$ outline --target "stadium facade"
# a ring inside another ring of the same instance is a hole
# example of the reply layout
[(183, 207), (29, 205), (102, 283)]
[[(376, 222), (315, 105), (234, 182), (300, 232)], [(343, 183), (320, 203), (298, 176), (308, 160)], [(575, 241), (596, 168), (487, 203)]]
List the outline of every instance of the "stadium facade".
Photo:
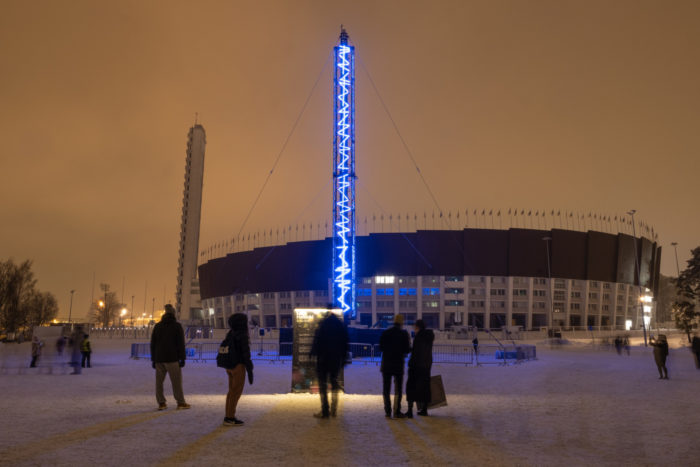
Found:
[[(645, 317), (653, 322), (649, 305), (641, 300), (657, 295), (661, 250), (657, 243), (646, 238), (592, 231), (517, 229), (467, 229), (460, 230), (423, 230), (407, 233), (379, 233), (356, 237), (356, 325), (372, 326), (396, 314), (402, 314), (409, 322), (422, 318), (431, 329), (447, 329), (456, 326), (496, 329), (513, 326), (526, 330), (552, 328), (640, 329)], [(297, 242), (239, 252), (212, 259), (199, 266), (200, 289), (202, 300), (202, 324), (223, 328), (229, 315), (236, 312), (247, 313), (253, 322), (268, 328), (291, 326), (293, 308), (327, 306), (332, 294), (331, 260), (332, 238), (322, 240)]]

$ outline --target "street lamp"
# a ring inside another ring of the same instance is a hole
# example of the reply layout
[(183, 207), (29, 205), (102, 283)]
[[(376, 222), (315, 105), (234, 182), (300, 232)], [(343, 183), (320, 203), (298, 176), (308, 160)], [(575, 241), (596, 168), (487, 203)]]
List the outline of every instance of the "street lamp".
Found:
[(133, 295), (132, 294), (131, 301), (131, 305), (132, 303), (131, 310), (131, 326), (134, 327), (134, 320), (133, 316), (134, 306), (134, 300), (135, 296)]
[(73, 297), (75, 290), (70, 290), (71, 298), (70, 297), (69, 315), (68, 321), (69, 327), (71, 324), (72, 307)]
[(127, 313), (127, 309), (126, 308), (122, 308), (120, 314), (120, 328), (122, 325), (122, 320), (123, 318), (126, 314)]
[(671, 244), (674, 248), (675, 258), (677, 269), (677, 277), (679, 278), (680, 276), (679, 265), (677, 253), (677, 247), (678, 243), (676, 242), (672, 242)]
[(549, 291), (548, 291), (550, 306), (550, 329), (554, 329), (554, 325), (553, 318), (554, 318), (553, 311), (553, 288), (551, 278), (551, 264), (549, 249), (550, 242), (552, 241), (552, 237), (546, 236), (541, 239), (545, 242), (547, 263), (548, 277)]
[(636, 277), (638, 288), (639, 305), (642, 309), (642, 325), (644, 340), (644, 344), (646, 348), (647, 345), (646, 321), (644, 315), (644, 309), (642, 306), (641, 298), (642, 296), (640, 272), (639, 271), (639, 263), (637, 246), (636, 231), (634, 216), (637, 210), (631, 209), (627, 214), (631, 216), (632, 220), (633, 234), (634, 254), (635, 264)]

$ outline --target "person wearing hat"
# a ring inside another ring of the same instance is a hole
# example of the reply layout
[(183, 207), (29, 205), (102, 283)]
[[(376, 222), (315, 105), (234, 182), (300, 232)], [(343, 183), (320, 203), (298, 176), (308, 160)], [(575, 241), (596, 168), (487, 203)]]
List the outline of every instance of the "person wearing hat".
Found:
[(184, 332), (181, 324), (177, 322), (175, 315), (175, 308), (168, 303), (165, 307), (165, 312), (160, 321), (155, 325), (152, 333), (150, 345), (152, 366), (156, 371), (156, 397), (158, 404), (158, 410), (163, 410), (167, 408), (167, 404), (163, 391), (163, 384), (166, 374), (168, 374), (173, 388), (173, 394), (177, 402), (177, 409), (189, 409), (191, 406), (185, 402), (182, 384), (182, 373), (181, 369), (185, 364), (186, 355), (185, 348)]
[(392, 327), (384, 331), (380, 337), (379, 345), (382, 353), (381, 367), (380, 368), (383, 378), (383, 395), (385, 414), (386, 418), (391, 418), (392, 414), (392, 407), (390, 395), (392, 378), (394, 380), (395, 394), (393, 408), (393, 418), (403, 418), (405, 417), (401, 410), (402, 389), (405, 359), (410, 350), (410, 339), (407, 331), (402, 329), (403, 321), (403, 316), (399, 314), (394, 316), (394, 323)]

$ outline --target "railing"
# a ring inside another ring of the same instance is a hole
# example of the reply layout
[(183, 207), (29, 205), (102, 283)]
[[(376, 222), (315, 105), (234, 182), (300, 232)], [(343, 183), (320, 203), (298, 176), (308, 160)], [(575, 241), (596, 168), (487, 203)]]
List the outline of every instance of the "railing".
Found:
[[(534, 345), (510, 345), (480, 344), (476, 352), (472, 345), (448, 344), (434, 344), (433, 349), (433, 363), (472, 365), (501, 364), (518, 363), (527, 360), (536, 359), (536, 349)], [(292, 361), (292, 343), (264, 342), (251, 343), (251, 359), (256, 360), (266, 360), (272, 362), (279, 362)], [(353, 363), (379, 364), (381, 360), (381, 351), (378, 344), (349, 343), (349, 351)], [(187, 359), (204, 362), (216, 359), (219, 343), (191, 343), (186, 346)], [(133, 343), (131, 349), (131, 358), (137, 359), (144, 358), (150, 358), (150, 345), (146, 343)]]
[(148, 327), (124, 327), (102, 328), (90, 328), (89, 333), (93, 338), (124, 339), (132, 339), (149, 338), (153, 326)]

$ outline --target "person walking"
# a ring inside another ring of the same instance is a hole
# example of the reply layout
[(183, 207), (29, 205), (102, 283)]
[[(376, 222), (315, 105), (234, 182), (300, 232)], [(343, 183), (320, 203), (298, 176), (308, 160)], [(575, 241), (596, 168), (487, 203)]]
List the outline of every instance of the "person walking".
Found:
[(381, 365), (380, 369), (383, 377), (383, 396), (385, 415), (388, 419), (392, 417), (391, 391), (391, 383), (393, 378), (395, 391), (393, 409), (393, 418), (403, 418), (405, 417), (401, 410), (401, 404), (404, 368), (405, 356), (410, 352), (410, 339), (408, 333), (402, 329), (403, 321), (403, 316), (399, 314), (394, 316), (393, 326), (385, 331), (381, 334), (379, 344), (382, 354)]
[(84, 334), (84, 337), (80, 347), (82, 357), (81, 364), (81, 368), (86, 368), (87, 363), (87, 368), (91, 368), (91, 354), (92, 352), (88, 334)]
[(695, 363), (697, 369), (700, 369), (700, 333), (696, 332), (692, 340), (691, 347), (692, 351), (694, 355)]
[(241, 396), (245, 382), (245, 377), (247, 372), (249, 384), (253, 385), (253, 365), (250, 352), (250, 343), (248, 329), (248, 317), (240, 312), (229, 316), (228, 323), (230, 329), (220, 349), (217, 358), (217, 366), (225, 368), (228, 378), (228, 390), (226, 399), (225, 416), (223, 422), (223, 426), (240, 426), (245, 423), (236, 417), (237, 404)]
[(664, 379), (668, 380), (668, 371), (666, 367), (666, 360), (669, 353), (669, 349), (666, 336), (662, 334), (659, 334), (657, 339), (650, 337), (649, 343), (654, 347), (653, 352), (656, 365), (659, 372), (659, 379)]
[[(348, 349), (348, 334), (345, 326), (336, 314), (328, 311), (320, 323), (315, 333), (310, 354), (316, 358), (316, 366), (321, 402), (321, 411), (313, 415), (318, 418), (336, 417), (340, 390), (338, 379), (338, 375), (345, 362)], [(327, 390), (329, 380), (331, 385), (332, 394), (330, 407), (329, 404)]]
[(70, 345), (72, 346), (71, 359), (70, 364), (73, 368), (73, 375), (81, 374), (81, 351), (82, 341), (84, 337), (82, 326), (77, 325), (74, 329), (70, 339)]
[(153, 328), (150, 345), (152, 366), (156, 371), (156, 399), (158, 403), (158, 410), (166, 409), (167, 405), (163, 390), (163, 383), (167, 373), (170, 378), (174, 397), (177, 402), (177, 409), (189, 409), (191, 406), (185, 402), (182, 384), (182, 373), (181, 368), (185, 366), (185, 358), (186, 360), (184, 333), (182, 326), (177, 322), (173, 305), (166, 304), (164, 313), (161, 319)]
[(415, 324), (415, 335), (412, 349), (408, 364), (408, 377), (406, 385), (406, 397), (408, 405), (408, 410), (405, 415), (409, 418), (413, 418), (413, 409), (414, 401), (417, 405), (418, 415), (427, 416), (427, 409), (431, 399), (430, 384), (430, 375), (432, 363), (432, 349), (434, 338), (434, 334), (432, 330), (426, 329), (425, 324), (423, 320), (417, 320)]
[(37, 361), (41, 354), (41, 350), (43, 345), (38, 336), (34, 335), (32, 339), (31, 349), (31, 353), (32, 359), (31, 358), (30, 368), (35, 368)]

